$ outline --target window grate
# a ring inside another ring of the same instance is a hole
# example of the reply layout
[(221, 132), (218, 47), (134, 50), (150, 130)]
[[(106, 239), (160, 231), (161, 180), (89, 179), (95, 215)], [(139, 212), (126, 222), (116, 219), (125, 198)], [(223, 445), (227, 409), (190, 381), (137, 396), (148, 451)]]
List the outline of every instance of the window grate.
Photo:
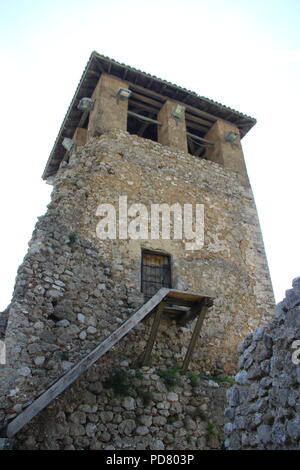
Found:
[(141, 289), (145, 296), (146, 297), (151, 297), (162, 287), (171, 288), (171, 269), (170, 256), (154, 252), (147, 251), (143, 251), (142, 254), (141, 286)]

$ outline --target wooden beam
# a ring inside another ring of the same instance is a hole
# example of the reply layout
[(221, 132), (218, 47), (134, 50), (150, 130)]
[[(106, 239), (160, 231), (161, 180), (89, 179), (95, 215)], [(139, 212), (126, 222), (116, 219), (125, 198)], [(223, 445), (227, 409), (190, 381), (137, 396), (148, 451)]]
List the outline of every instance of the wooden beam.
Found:
[(165, 302), (161, 302), (156, 308), (156, 309), (152, 325), (151, 330), (149, 337), (143, 357), (142, 361), (142, 365), (149, 365), (150, 359), (151, 354), (153, 347), (158, 331), (159, 324), (161, 319), (161, 316), (165, 306)]
[(139, 119), (146, 122), (162, 126), (162, 123), (156, 120), (152, 119), (146, 117), (133, 112), (128, 110), (128, 115), (130, 115)]
[(207, 133), (209, 128), (207, 127), (205, 127), (199, 124), (194, 123), (190, 121), (186, 120), (186, 128), (189, 129), (194, 129), (202, 132)]
[(99, 61), (101, 60), (96, 60), (95, 63), (97, 68), (99, 69), (100, 73), (105, 73), (105, 71), (103, 67), (101, 62)]
[(186, 121), (192, 121), (201, 124), (209, 129), (212, 125), (212, 122), (195, 116), (189, 113), (185, 113), (185, 117)]
[(182, 369), (182, 371), (184, 374), (187, 370), (195, 348), (204, 319), (208, 309), (208, 306), (203, 305), (205, 306), (200, 307), (200, 311), (199, 314), (192, 336), (183, 364)]
[(192, 140), (192, 138), (188, 136), (187, 137), (188, 144), (191, 150), (191, 154), (194, 155), (196, 155), (196, 153), (199, 149), (199, 148), (201, 149), (207, 145), (202, 143), (201, 143), (197, 141)]
[[(162, 95), (153, 91), (140, 86), (131, 84), (130, 86), (132, 90), (143, 93), (148, 96), (158, 100), (162, 102), (163, 103), (167, 100), (172, 98), (165, 96)], [(186, 111), (190, 111), (190, 112), (199, 116), (205, 118), (214, 122), (218, 119), (218, 117), (204, 111), (198, 109), (198, 108), (188, 105), (185, 103), (182, 104), (186, 107)]]
[(192, 292), (190, 291), (184, 291), (173, 289), (169, 289), (169, 291), (167, 295), (168, 299), (180, 299), (189, 300), (195, 302), (202, 299), (203, 298), (207, 298), (209, 297), (205, 294)]
[(205, 152), (205, 147), (206, 149), (207, 144), (202, 143), (193, 141), (191, 137), (189, 136), (187, 136), (188, 145), (190, 148), (191, 154), (198, 157)]
[[(130, 99), (134, 98), (138, 100), (149, 104), (159, 109), (162, 107), (162, 103), (156, 100), (150, 98), (144, 95), (134, 92), (132, 92), (130, 98)], [(129, 84), (129, 88), (130, 90), (130, 86)]]
[(116, 330), (103, 341), (94, 349), (62, 376), (43, 393), (30, 405), (7, 425), (3, 432), (5, 437), (11, 438), (37, 414), (59, 395), (83, 373), (120, 340), (149, 313), (161, 302), (171, 289), (166, 288), (162, 288), (150, 299)]
[(187, 136), (188, 136), (195, 139), (195, 140), (199, 140), (201, 142), (205, 143), (207, 145), (214, 145), (214, 142), (203, 138), (198, 136), (191, 133), (188, 133), (187, 131)]
[(143, 109), (156, 115), (157, 115), (157, 110), (158, 109), (151, 106), (149, 106), (139, 101), (134, 100), (130, 98), (129, 104), (130, 106), (134, 106), (138, 108)]

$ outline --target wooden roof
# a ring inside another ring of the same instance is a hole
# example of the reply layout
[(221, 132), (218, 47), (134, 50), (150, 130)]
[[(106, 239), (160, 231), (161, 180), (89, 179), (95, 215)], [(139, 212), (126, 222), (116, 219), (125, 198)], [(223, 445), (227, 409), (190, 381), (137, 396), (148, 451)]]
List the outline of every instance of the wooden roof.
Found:
[(55, 142), (43, 174), (44, 179), (56, 173), (63, 158), (66, 152), (62, 145), (62, 141), (64, 137), (72, 138), (82, 116), (83, 112), (76, 108), (81, 98), (91, 96), (102, 73), (106, 73), (117, 77), (129, 83), (129, 88), (137, 90), (142, 88), (147, 90), (157, 99), (165, 100), (170, 99), (183, 103), (187, 110), (191, 110), (196, 114), (212, 124), (218, 119), (223, 119), (229, 121), (239, 128), (242, 137), (251, 129), (256, 122), (255, 119), (214, 101), (199, 95), (191, 91), (133, 68), (109, 58), (101, 55), (96, 52), (92, 52), (65, 117)]

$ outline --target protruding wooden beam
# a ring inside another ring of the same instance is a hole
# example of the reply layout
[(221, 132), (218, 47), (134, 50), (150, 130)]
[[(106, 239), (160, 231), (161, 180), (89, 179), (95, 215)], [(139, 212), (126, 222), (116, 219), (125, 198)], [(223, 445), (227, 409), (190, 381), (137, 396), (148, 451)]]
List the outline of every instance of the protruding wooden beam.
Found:
[(158, 109), (150, 105), (148, 105), (140, 101), (130, 98), (130, 101), (129, 101), (131, 109), (133, 107), (139, 108), (137, 109), (142, 109), (148, 112), (155, 114), (155, 117), (160, 109)]
[(196, 123), (201, 124), (207, 128), (210, 128), (212, 126), (212, 122), (209, 121), (202, 118), (198, 117), (195, 116), (190, 113), (186, 113), (186, 121), (191, 121)]
[[(152, 90), (130, 83), (130, 89), (143, 93), (155, 99), (159, 100), (163, 103), (169, 98), (159, 93), (157, 93)], [(190, 111), (194, 114), (214, 122), (218, 119), (217, 117), (207, 112), (200, 110), (197, 108), (192, 106), (185, 103), (184, 105), (186, 109), (187, 112)], [(180, 102), (180, 100), (177, 101)]]
[(138, 114), (131, 111), (128, 111), (127, 113), (132, 116), (135, 117), (140, 120), (150, 123), (155, 124), (161, 126), (162, 124), (161, 122)]
[[(191, 339), (183, 364), (182, 368), (182, 372), (185, 373), (187, 370), (193, 354), (199, 335), (205, 317), (208, 309), (210, 307), (213, 305), (213, 300), (210, 298), (205, 298), (202, 303), (201, 301), (201, 306), (198, 302), (198, 317)], [(197, 307), (195, 304), (195, 309), (196, 311)]]
[(150, 334), (142, 360), (142, 365), (149, 365), (150, 359), (151, 354), (153, 347), (158, 331), (159, 324), (161, 319), (161, 316), (165, 307), (165, 302), (161, 302), (156, 308)]
[(200, 314), (199, 315), (193, 332), (192, 336), (183, 364), (182, 368), (182, 372), (185, 373), (187, 370), (192, 357), (201, 328), (207, 311), (207, 307), (203, 307)]
[(196, 139), (194, 140), (199, 140), (197, 141), (202, 142), (207, 145), (213, 146), (214, 144), (214, 142), (198, 136), (191, 133), (187, 132), (187, 136)]
[[(140, 101), (144, 102), (153, 106), (156, 108), (160, 109), (162, 107), (162, 103), (158, 101), (145, 96), (145, 95), (140, 94), (135, 92), (132, 92), (130, 99), (136, 99)], [(129, 85), (129, 90), (130, 88), (130, 83)]]

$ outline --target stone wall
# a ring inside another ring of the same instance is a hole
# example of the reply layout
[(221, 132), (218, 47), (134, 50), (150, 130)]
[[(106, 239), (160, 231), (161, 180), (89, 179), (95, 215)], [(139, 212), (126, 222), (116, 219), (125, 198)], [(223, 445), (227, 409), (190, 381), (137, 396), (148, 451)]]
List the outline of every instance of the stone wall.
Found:
[[(99, 365), (93, 367), (89, 372), (22, 430), (18, 434), (14, 444), (14, 449), (36, 450), (40, 449), (59, 450), (57, 449), (72, 450), (76, 449), (105, 450), (176, 450), (217, 449), (222, 447), (223, 437), (223, 412), (225, 400), (226, 383), (217, 383), (208, 377), (195, 381), (199, 374), (193, 373), (193, 377), (171, 375), (175, 385), (169, 390), (160, 374), (162, 370), (152, 368), (132, 369), (126, 360), (108, 372), (107, 368)], [(121, 391), (122, 395), (117, 394), (114, 388), (106, 388), (110, 383), (108, 379), (112, 380), (113, 385)], [(213, 400), (214, 406), (210, 406)]]
[[(51, 383), (115, 329), (144, 302), (140, 287), (141, 248), (166, 251), (172, 256), (173, 288), (204, 293), (215, 298), (214, 305), (204, 323), (202, 334), (190, 366), (191, 370), (206, 370), (212, 373), (231, 372), (235, 369), (236, 346), (248, 332), (268, 319), (273, 307), (273, 295), (256, 211), (250, 187), (241, 184), (237, 174), (215, 163), (193, 157), (185, 152), (176, 152), (155, 142), (131, 135), (124, 131), (114, 131), (92, 139), (72, 155), (68, 164), (64, 161), (54, 181), (54, 189), (47, 213), (38, 220), (27, 254), (19, 269), (7, 323), (6, 336), (7, 364), (0, 368), (0, 422), (5, 423), (20, 411)], [(129, 204), (138, 202), (147, 205), (151, 203), (203, 203), (205, 207), (205, 245), (197, 252), (186, 252), (183, 240), (100, 240), (96, 235), (98, 204), (106, 202), (117, 204), (120, 195), (127, 195)], [(190, 340), (194, 322), (180, 328), (166, 318), (161, 324), (152, 357), (153, 366), (171, 367), (175, 362), (181, 364)], [(112, 370), (120, 360), (138, 360), (144, 350), (148, 336), (151, 317), (139, 325), (101, 360)]]
[[(229, 406), (224, 412), (230, 421), (224, 425), (227, 437), (225, 444), (228, 449), (300, 449), (300, 365), (294, 362), (299, 362), (300, 348), (300, 278), (296, 278), (293, 282), (293, 288), (286, 291), (286, 298), (276, 307), (276, 315), (268, 325), (262, 326), (246, 337), (244, 341), (239, 348), (239, 370), (236, 376), (236, 385), (228, 390), (227, 397)], [(298, 341), (298, 355), (296, 350), (294, 341)]]
[[(198, 159), (184, 152), (176, 152), (150, 140), (138, 138), (123, 131), (114, 131), (88, 144), (71, 159), (69, 167), (63, 169), (57, 178), (53, 203), (63, 207), (63, 219), (84, 237), (92, 242), (106, 262), (112, 263), (113, 277), (121, 279), (140, 297), (140, 268), (142, 248), (165, 251), (172, 256), (173, 288), (202, 292), (216, 298), (215, 305), (205, 323), (201, 348), (201, 361), (207, 361), (201, 367), (212, 369), (217, 365), (229, 372), (233, 370), (236, 355), (235, 349), (245, 335), (267, 319), (275, 305), (255, 206), (250, 188), (242, 185), (237, 174), (209, 161)], [(128, 195), (128, 205), (137, 202), (149, 207), (150, 203), (203, 203), (205, 212), (205, 244), (202, 250), (194, 252), (186, 251), (182, 240), (132, 240), (100, 241), (96, 235), (96, 228), (99, 218), (95, 215), (99, 202), (114, 203), (117, 207), (119, 195)]]

